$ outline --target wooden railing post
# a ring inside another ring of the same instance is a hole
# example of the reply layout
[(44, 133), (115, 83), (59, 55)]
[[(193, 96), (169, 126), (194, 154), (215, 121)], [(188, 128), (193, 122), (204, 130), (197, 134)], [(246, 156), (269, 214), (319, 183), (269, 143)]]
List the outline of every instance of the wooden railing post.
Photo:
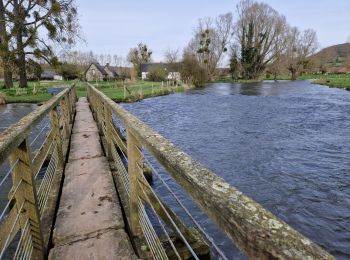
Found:
[(112, 147), (114, 143), (113, 138), (113, 131), (112, 126), (113, 122), (112, 113), (111, 109), (107, 103), (104, 103), (105, 108), (104, 109), (104, 120), (105, 124), (106, 132), (105, 136), (107, 144), (107, 155), (109, 159), (112, 159)]
[(28, 140), (26, 138), (11, 154), (9, 158), (12, 165), (16, 164), (12, 172), (13, 187), (18, 187), (14, 196), (16, 203), (17, 211), (19, 215), (19, 224), (22, 230), (25, 230), (25, 226), (29, 223), (29, 228), (32, 239), (33, 251), (30, 259), (43, 259), (45, 251), (43, 244), (43, 237), (38, 206), (38, 201), (34, 178), (31, 168), (31, 162), (29, 152)]
[(67, 96), (63, 98), (62, 98), (60, 102), (61, 112), (61, 118), (64, 124), (63, 125), (64, 136), (64, 140), (68, 139), (70, 134), (70, 123), (69, 121), (70, 113), (67, 102), (68, 99)]
[(96, 101), (95, 105), (96, 109), (96, 119), (98, 128), (100, 133), (103, 133), (102, 122), (102, 115), (103, 117), (102, 108), (102, 101), (99, 99), (95, 97), (95, 101)]
[(62, 147), (63, 147), (59, 125), (59, 119), (57, 111), (57, 109), (55, 106), (50, 113), (50, 118), (51, 126), (53, 133), (53, 140), (56, 145), (57, 149), (58, 158), (58, 162), (60, 167), (64, 168), (64, 164), (65, 160), (64, 161), (63, 151)]
[(68, 91), (67, 98), (67, 104), (69, 120), (69, 124), (71, 125), (73, 124), (74, 116), (74, 107), (72, 97), (73, 97), (74, 87), (69, 93)]
[(139, 192), (138, 183), (139, 174), (143, 174), (139, 168), (140, 165), (143, 165), (142, 158), (142, 154), (140, 153), (141, 147), (142, 147), (140, 143), (130, 131), (131, 130), (127, 130), (127, 146), (128, 168), (129, 179), (130, 193), (130, 222), (132, 234), (135, 236), (141, 236), (141, 229), (138, 216), (138, 201), (139, 197), (138, 192)]

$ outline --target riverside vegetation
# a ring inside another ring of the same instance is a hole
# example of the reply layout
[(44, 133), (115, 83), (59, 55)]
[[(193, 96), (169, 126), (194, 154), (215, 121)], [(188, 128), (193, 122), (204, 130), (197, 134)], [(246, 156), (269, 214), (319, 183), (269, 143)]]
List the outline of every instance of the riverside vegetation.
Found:
[[(137, 82), (124, 83), (120, 81), (114, 81), (110, 82), (104, 82), (92, 83), (105, 94), (116, 102), (131, 102), (140, 100), (145, 98), (170, 94), (177, 92), (182, 92), (193, 87), (190, 85), (182, 84), (173, 86), (164, 82), (135, 81)], [(77, 87), (77, 95), (80, 97), (86, 96), (86, 82), (77, 81), (51, 82), (46, 81), (44, 82), (28, 82), (28, 88), (23, 89), (19, 88), (5, 89), (1, 89), (0, 92), (5, 98), (7, 103), (41, 103), (49, 100), (53, 96), (48, 91), (49, 88), (57, 88), (66, 87), (72, 84), (76, 83)]]
[[(334, 88), (341, 88), (350, 91), (350, 74), (305, 74), (297, 77), (297, 80), (312, 80), (313, 84), (325, 85)], [(264, 77), (260, 77), (259, 79), (248, 80), (244, 79), (233, 79), (230, 77), (222, 77), (214, 79), (211, 83), (255, 83), (260, 82), (264, 80), (290, 80), (290, 75), (279, 75), (275, 78), (273, 78), (268, 75)]]

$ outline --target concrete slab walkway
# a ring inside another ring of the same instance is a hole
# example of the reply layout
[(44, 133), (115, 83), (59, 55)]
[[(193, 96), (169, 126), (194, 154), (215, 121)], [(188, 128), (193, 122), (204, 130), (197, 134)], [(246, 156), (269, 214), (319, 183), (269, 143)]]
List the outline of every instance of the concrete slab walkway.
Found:
[(53, 235), (53, 247), (50, 251), (48, 259), (136, 259), (135, 255), (128, 237), (125, 231), (123, 218), (108, 162), (102, 151), (97, 127), (89, 107), (89, 104), (86, 98), (80, 98), (76, 106), (77, 112), (74, 124), (68, 163), (66, 164), (63, 188)]

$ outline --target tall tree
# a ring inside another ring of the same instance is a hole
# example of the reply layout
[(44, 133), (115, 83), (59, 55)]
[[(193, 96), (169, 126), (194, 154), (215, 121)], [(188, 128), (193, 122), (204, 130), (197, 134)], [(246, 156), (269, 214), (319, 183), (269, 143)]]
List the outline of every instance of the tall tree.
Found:
[(170, 49), (170, 48), (165, 51), (164, 56), (166, 62), (172, 64), (178, 62), (180, 57), (178, 56), (180, 56), (180, 52), (179, 48), (175, 49)]
[(7, 24), (5, 12), (9, 2), (7, 2), (5, 6), (3, 0), (0, 0), (0, 55), (2, 66), (4, 70), (4, 78), (5, 88), (9, 88), (13, 87), (12, 73), (13, 67), (13, 55), (10, 50), (10, 36), (8, 32), (7, 31)]
[(7, 23), (9, 34), (15, 43), (14, 49), (12, 51), (16, 57), (16, 63), (20, 80), (20, 87), (27, 87), (26, 63), (27, 58), (43, 59), (50, 63), (57, 61), (50, 43), (57, 43), (62, 46), (68, 44), (73, 44), (78, 34), (79, 27), (77, 15), (77, 9), (75, 4), (75, 0), (9, 0), (3, 14)]
[(240, 56), (244, 78), (251, 79), (258, 78), (263, 72), (268, 64), (272, 61), (285, 49), (286, 43), (286, 33), (287, 25), (285, 17), (280, 15), (278, 12), (265, 3), (260, 3), (253, 0), (242, 0), (237, 6), (238, 20), (235, 26), (235, 32), (237, 43), (240, 49)]
[(221, 61), (233, 36), (233, 17), (232, 13), (225, 13), (227, 14), (220, 15), (214, 19), (210, 18), (200, 19), (197, 27), (194, 31), (194, 36), (189, 43), (185, 52), (194, 54), (197, 59), (202, 67), (205, 68), (209, 77), (213, 76), (218, 65)]
[(136, 72), (138, 77), (142, 76), (141, 75), (140, 65), (144, 63), (147, 63), (151, 61), (151, 59), (152, 51), (148, 48), (146, 44), (140, 43), (139, 43), (137, 47), (133, 48), (131, 48), (127, 56), (127, 60), (132, 64), (134, 69)]
[(168, 64), (169, 67), (167, 68), (171, 70), (171, 72), (178, 72), (180, 69), (180, 64), (178, 63), (179, 59), (180, 50), (178, 48), (173, 50), (169, 48), (165, 53), (164, 56), (165, 60)]
[(232, 45), (230, 49), (230, 57), (229, 62), (231, 77), (233, 80), (237, 80), (239, 75), (240, 67), (239, 58), (237, 53), (237, 49), (235, 45)]
[(311, 29), (306, 30), (301, 32), (295, 27), (290, 28), (288, 36), (288, 43), (285, 56), (287, 60), (288, 71), (290, 71), (292, 80), (296, 80), (299, 72), (303, 69), (310, 63), (310, 56), (315, 53), (318, 47), (317, 36), (315, 31)]

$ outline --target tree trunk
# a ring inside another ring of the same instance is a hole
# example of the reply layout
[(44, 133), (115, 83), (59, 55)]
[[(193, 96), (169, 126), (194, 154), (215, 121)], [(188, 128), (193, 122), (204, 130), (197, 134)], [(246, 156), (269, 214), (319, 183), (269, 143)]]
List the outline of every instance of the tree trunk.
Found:
[(17, 17), (17, 21), (15, 22), (16, 30), (17, 28), (16, 39), (17, 59), (17, 63), (19, 78), (19, 87), (22, 88), (26, 88), (27, 86), (26, 64), (25, 57), (25, 52), (23, 42), (23, 24), (24, 18), (20, 17), (23, 15), (20, 11), (20, 5), (17, 0), (15, 0), (13, 6), (14, 4), (14, 12)]
[(1, 55), (0, 55), (3, 62), (4, 72), (4, 76), (5, 88), (12, 88), (13, 86), (12, 76), (11, 65), (11, 59), (8, 41), (7, 36), (6, 26), (5, 15), (4, 16), (5, 10), (4, 5), (2, 0), (0, 0), (0, 39), (1, 51)]
[(4, 71), (4, 78), (5, 88), (7, 88), (8, 89), (13, 87), (12, 73), (11, 69), (10, 69), (5, 66)]
[(295, 70), (292, 70), (292, 80), (296, 80), (297, 78), (297, 74)]
[(25, 88), (27, 87), (27, 83), (26, 66), (25, 55), (22, 42), (22, 32), (20, 33), (18, 33), (17, 41), (17, 45), (18, 55), (17, 62), (19, 78), (19, 87), (21, 88)]

